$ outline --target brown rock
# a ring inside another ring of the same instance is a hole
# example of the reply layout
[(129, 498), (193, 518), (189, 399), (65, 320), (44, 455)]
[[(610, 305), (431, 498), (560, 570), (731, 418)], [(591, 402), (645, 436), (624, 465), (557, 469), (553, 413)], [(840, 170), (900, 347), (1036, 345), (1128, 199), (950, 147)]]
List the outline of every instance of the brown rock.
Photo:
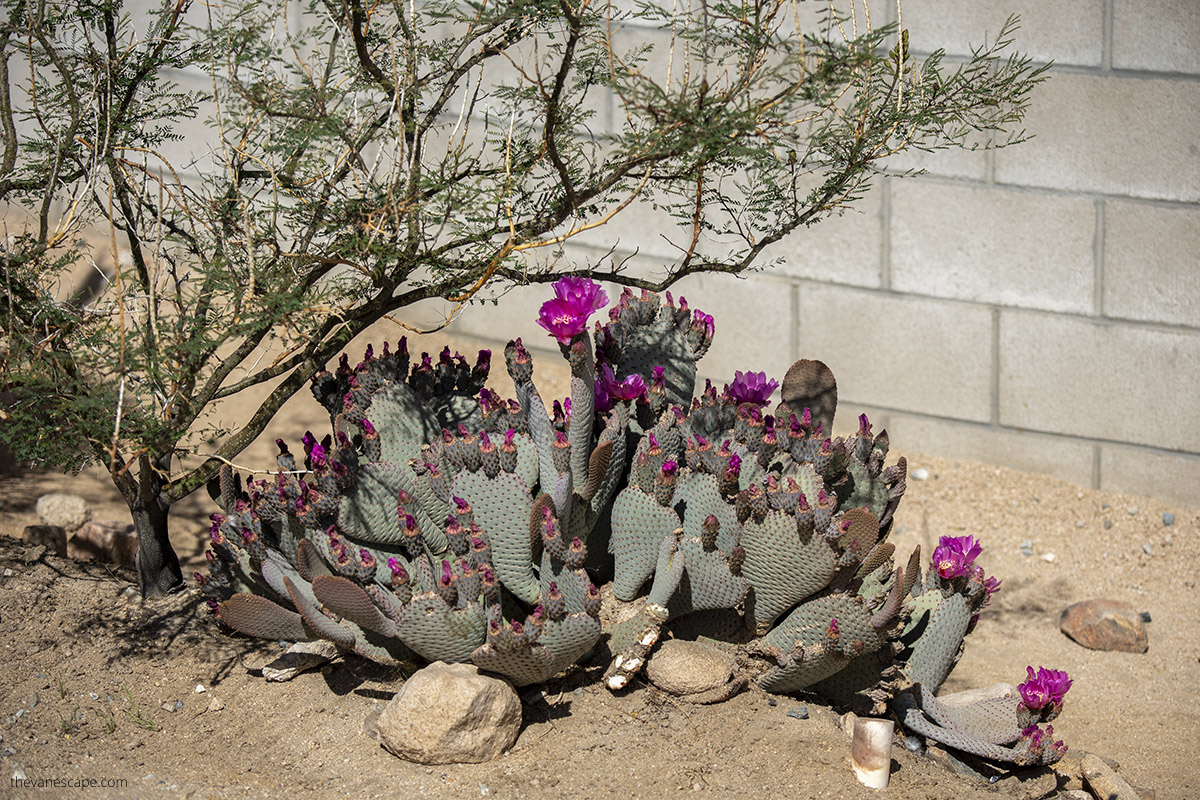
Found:
[(645, 665), (647, 678), (658, 688), (675, 695), (687, 695), (711, 690), (726, 685), (732, 676), (733, 663), (729, 657), (714, 647), (700, 642), (683, 640), (668, 640), (663, 643)]
[(77, 530), (91, 519), (91, 511), (85, 499), (77, 495), (59, 492), (40, 496), (36, 503), (36, 512), (43, 525), (55, 525), (63, 528), (69, 533)]
[(1143, 653), (1148, 649), (1148, 639), (1145, 625), (1138, 612), (1126, 603), (1104, 599), (1093, 599), (1068, 606), (1060, 616), (1060, 629), (1069, 637), (1085, 647), (1098, 650)]
[(1141, 800), (1140, 796), (1132, 787), (1101, 759), (1093, 754), (1089, 754), (1082, 759), (1081, 765), (1084, 781), (1092, 793), (1098, 798), (1106, 800)]
[(509, 748), (516, 740), (522, 720), (521, 703), (514, 689), (507, 682), (483, 673), (473, 665), (436, 662), (412, 675), (384, 709), (376, 724), (381, 741), (388, 750), (401, 758), (423, 764), (480, 763), (493, 759)]
[(25, 527), (23, 534), (23, 541), (32, 546), (41, 545), (58, 555), (65, 555), (67, 551), (67, 533), (63, 527), (55, 525), (34, 525)]
[(287, 682), (301, 673), (321, 666), (340, 654), (335, 643), (323, 640), (308, 642), (296, 642), (281, 656), (262, 668), (262, 675), (267, 681), (278, 682)]
[[(1061, 788), (1074, 790), (1075, 789), (1084, 789), (1082, 760), (1089, 755), (1086, 751), (1079, 750), (1072, 748), (1058, 761), (1052, 765), (1058, 778)], [(1102, 756), (1096, 756), (1113, 770), (1119, 770), (1120, 764), (1116, 760)]]
[(99, 560), (127, 567), (135, 566), (138, 543), (136, 530), (132, 524), (115, 521), (92, 521), (86, 523), (67, 540), (67, 556), (76, 560)]

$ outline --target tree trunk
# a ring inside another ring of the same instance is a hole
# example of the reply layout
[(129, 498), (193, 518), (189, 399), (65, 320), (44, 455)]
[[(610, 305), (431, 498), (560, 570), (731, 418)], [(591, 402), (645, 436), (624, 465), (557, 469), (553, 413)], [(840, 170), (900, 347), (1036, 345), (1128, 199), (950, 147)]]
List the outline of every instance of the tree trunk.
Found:
[(168, 517), (170, 505), (164, 493), (171, 455), (152, 460), (147, 454), (139, 457), (139, 480), (135, 481), (126, 473), (116, 482), (130, 509), (138, 536), (138, 552), (136, 562), (139, 587), (143, 598), (159, 597), (182, 588), (183, 581), (180, 563), (168, 537)]

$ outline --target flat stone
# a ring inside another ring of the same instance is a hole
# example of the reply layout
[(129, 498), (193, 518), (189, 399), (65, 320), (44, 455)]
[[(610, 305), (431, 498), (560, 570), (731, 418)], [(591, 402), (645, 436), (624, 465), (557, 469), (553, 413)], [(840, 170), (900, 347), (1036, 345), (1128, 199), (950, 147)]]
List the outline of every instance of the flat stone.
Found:
[(262, 675), (267, 681), (282, 682), (290, 680), (301, 673), (321, 666), (340, 654), (335, 644), (325, 640), (318, 640), (310, 642), (299, 642), (294, 644), (281, 656), (262, 668)]
[(41, 560), (47, 551), (47, 547), (40, 544), (25, 548), (22, 554), (22, 561), (31, 564)]
[(1060, 628), (1064, 634), (1085, 647), (1098, 650), (1143, 653), (1148, 650), (1148, 638), (1144, 623), (1139, 613), (1126, 603), (1104, 599), (1093, 599), (1067, 606), (1060, 618)]
[(733, 673), (733, 663), (731, 658), (713, 646), (695, 641), (671, 639), (662, 643), (647, 662), (646, 669), (647, 678), (659, 689), (674, 695), (686, 695), (709, 691), (728, 683)]
[(33, 525), (24, 527), (22, 540), (29, 546), (44, 546), (49, 551), (61, 556), (67, 553), (67, 533), (65, 528), (57, 525)]
[(1048, 766), (1016, 770), (995, 784), (1000, 794), (1005, 797), (1020, 798), (1020, 800), (1041, 800), (1057, 791), (1057, 780), (1054, 770)]
[(387, 705), (375, 723), (382, 745), (400, 758), (422, 764), (480, 763), (492, 760), (513, 745), (519, 733), (522, 719), (522, 707), (515, 690), (505, 681), (483, 673), (473, 665), (436, 662), (413, 674)]
[(962, 691), (940, 696), (937, 699), (941, 704), (950, 708), (960, 708), (981, 701), (1014, 697), (1018, 694), (1015, 686), (1010, 683), (1001, 682), (986, 687)]
[(1093, 754), (1089, 754), (1082, 759), (1081, 765), (1083, 777), (1086, 785), (1095, 796), (1107, 800), (1142, 800), (1138, 793), (1108, 765), (1101, 759)]
[(67, 556), (78, 561), (96, 560), (131, 568), (135, 566), (138, 546), (138, 538), (134, 526), (130, 523), (106, 520), (107, 521), (89, 521), (82, 525), (67, 541)]
[(85, 499), (77, 495), (68, 493), (51, 493), (40, 497), (36, 503), (36, 512), (43, 525), (55, 525), (63, 528), (69, 533), (76, 531), (91, 519), (91, 511)]

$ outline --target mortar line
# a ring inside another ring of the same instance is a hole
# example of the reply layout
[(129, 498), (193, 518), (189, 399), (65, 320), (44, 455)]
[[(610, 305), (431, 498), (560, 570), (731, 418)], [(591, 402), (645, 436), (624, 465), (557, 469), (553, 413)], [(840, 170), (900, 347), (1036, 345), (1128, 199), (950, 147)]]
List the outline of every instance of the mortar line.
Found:
[(892, 209), (892, 187), (895, 180), (885, 177), (882, 188), (883, 194), (881, 199), (880, 214), (881, 235), (880, 239), (879, 268), (880, 290), (886, 292), (891, 291), (891, 235)]
[(1115, 14), (1114, 7), (1115, 0), (1105, 0), (1103, 11), (1102, 32), (1102, 58), (1100, 68), (1102, 72), (1112, 72), (1112, 59), (1114, 19)]
[(992, 338), (992, 349), (991, 380), (990, 417), (992, 425), (1000, 427), (1000, 401), (999, 397), (1001, 348), (1000, 343), (1000, 333), (1001, 311), (998, 307), (993, 307), (991, 332)]
[(1105, 198), (1097, 198), (1095, 203), (1096, 215), (1094, 242), (1093, 305), (1095, 316), (1100, 317), (1105, 317), (1104, 298), (1105, 253), (1106, 217), (1107, 206)]

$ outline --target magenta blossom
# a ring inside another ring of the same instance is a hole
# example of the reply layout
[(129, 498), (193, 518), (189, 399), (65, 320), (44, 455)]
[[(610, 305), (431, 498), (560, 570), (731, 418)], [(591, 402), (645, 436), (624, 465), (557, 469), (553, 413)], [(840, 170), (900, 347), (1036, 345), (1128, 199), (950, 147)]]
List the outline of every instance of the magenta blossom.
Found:
[(726, 388), (730, 395), (739, 403), (749, 403), (760, 406), (768, 404), (771, 394), (779, 384), (774, 380), (768, 380), (765, 372), (747, 372), (735, 371), (735, 380)]
[(966, 537), (940, 537), (939, 542), (933, 553), (931, 568), (937, 572), (942, 579), (952, 579), (965, 574), (982, 551), (981, 547), (971, 535)]
[(586, 329), (588, 318), (591, 314), (608, 304), (608, 297), (598, 283), (590, 279), (567, 276), (553, 283), (555, 297), (542, 304), (539, 315), (538, 324), (548, 331), (560, 344), (569, 344), (572, 338)]
[(1027, 666), (1028, 680), (1017, 687), (1019, 692), (1026, 707), (1032, 710), (1038, 709), (1048, 705), (1061, 706), (1065, 695), (1070, 688), (1073, 682), (1065, 671), (1047, 669), (1039, 666), (1036, 674), (1032, 666)]
[(596, 380), (594, 388), (595, 401), (595, 412), (600, 413), (608, 411), (614, 406), (617, 401), (630, 401), (642, 396), (646, 391), (646, 386), (642, 376), (635, 374), (626, 376), (624, 380), (618, 381), (611, 366), (603, 362), (600, 366), (600, 378)]

